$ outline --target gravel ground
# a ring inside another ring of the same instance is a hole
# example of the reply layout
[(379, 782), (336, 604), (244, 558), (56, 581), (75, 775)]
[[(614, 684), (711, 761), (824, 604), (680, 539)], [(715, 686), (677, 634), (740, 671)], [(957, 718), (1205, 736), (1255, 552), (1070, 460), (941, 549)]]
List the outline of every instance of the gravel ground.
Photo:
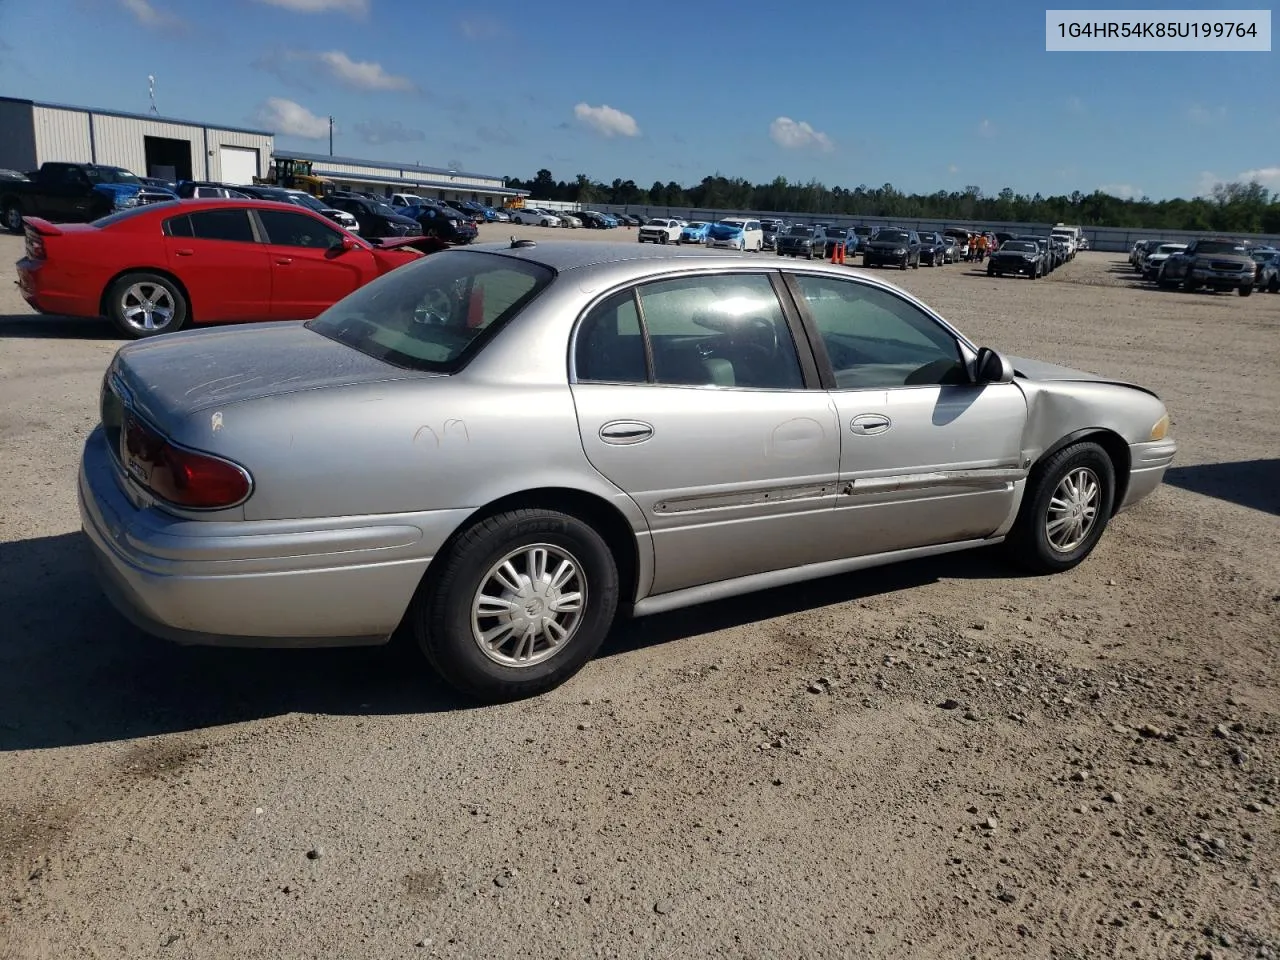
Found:
[[(987, 554), (957, 555), (780, 590), (624, 625), (578, 679), (538, 700), (478, 710), (457, 702), (401, 642), (380, 649), (290, 652), (183, 649), (141, 636), (116, 617), (96, 591), (83, 555), (72, 483), (80, 444), (94, 423), (98, 379), (117, 344), (104, 323), (33, 318), (11, 287), (0, 300), (0, 959), (39, 958), (780, 957), (1280, 957), (1280, 550), (1280, 296), (1160, 293), (1135, 282), (1116, 255), (1086, 254), (1043, 281), (990, 280), (967, 264), (890, 274), (979, 339), (1005, 350), (1133, 379), (1158, 389), (1170, 407), (1181, 454), (1163, 489), (1115, 522), (1089, 562), (1052, 579), (1015, 576)], [(17, 259), (20, 241), (1, 237), (0, 261)], [(486, 236), (556, 233), (497, 225)]]

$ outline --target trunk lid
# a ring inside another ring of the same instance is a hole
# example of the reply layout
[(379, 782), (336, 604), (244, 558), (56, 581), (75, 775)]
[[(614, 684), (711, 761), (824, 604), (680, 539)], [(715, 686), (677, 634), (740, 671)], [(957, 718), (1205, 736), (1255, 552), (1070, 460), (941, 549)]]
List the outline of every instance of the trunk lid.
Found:
[(248, 326), (181, 332), (135, 342), (118, 350), (107, 372), (103, 396), (104, 411), (112, 393), (166, 434), (189, 416), (199, 411), (299, 391), (361, 383), (436, 376), (397, 368), (312, 331), (294, 320)]

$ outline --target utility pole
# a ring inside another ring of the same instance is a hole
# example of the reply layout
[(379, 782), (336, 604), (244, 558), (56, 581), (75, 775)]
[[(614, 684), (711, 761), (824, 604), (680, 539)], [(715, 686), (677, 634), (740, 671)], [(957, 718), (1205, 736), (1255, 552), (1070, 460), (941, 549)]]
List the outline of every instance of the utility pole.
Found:
[(329, 155), (332, 156), (334, 151), (333, 142), (334, 119), (331, 115), (328, 117), (329, 127)]

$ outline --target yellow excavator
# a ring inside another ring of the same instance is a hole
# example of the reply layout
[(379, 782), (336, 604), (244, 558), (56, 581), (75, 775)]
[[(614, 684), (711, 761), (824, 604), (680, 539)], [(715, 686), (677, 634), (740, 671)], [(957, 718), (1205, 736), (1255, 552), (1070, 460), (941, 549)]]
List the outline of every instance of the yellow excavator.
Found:
[(254, 177), (253, 184), (278, 186), (283, 188), (304, 190), (314, 196), (321, 198), (335, 189), (335, 184), (329, 179), (314, 175), (312, 161), (288, 157), (274, 156), (266, 177)]
[(516, 196), (505, 199), (503, 204), (504, 208), (508, 210), (523, 209), (525, 206), (524, 198), (520, 196)]

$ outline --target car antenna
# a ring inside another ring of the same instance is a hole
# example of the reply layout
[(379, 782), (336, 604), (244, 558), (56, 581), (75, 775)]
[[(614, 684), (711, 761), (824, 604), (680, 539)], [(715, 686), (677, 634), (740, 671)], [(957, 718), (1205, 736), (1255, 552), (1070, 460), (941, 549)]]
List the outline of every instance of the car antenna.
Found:
[(536, 246), (536, 241), (529, 239), (517, 239), (513, 234), (510, 238), (510, 248), (515, 248), (532, 247)]

